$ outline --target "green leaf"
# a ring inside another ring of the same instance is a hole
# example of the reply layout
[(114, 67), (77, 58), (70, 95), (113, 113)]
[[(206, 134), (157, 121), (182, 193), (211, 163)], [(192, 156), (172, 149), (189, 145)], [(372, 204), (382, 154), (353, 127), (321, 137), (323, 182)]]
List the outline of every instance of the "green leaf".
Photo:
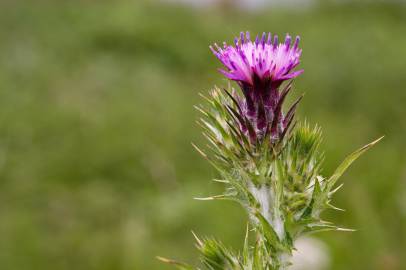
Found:
[(321, 190), (320, 184), (318, 179), (316, 177), (315, 181), (312, 196), (311, 200), (309, 204), (306, 208), (301, 216), (301, 219), (306, 219), (312, 216), (313, 210), (313, 209), (315, 206), (315, 204), (317, 208), (317, 204), (316, 202), (320, 200), (319, 196), (320, 196), (322, 191)]
[(263, 233), (265, 238), (269, 244), (273, 249), (282, 250), (286, 249), (285, 248), (282, 243), (281, 243), (277, 234), (269, 223), (263, 216), (260, 212), (256, 211), (255, 214), (259, 221), (262, 226)]
[(369, 149), (380, 141), (384, 136), (383, 136), (372, 142), (357, 150), (348, 156), (339, 166), (335, 171), (333, 175), (329, 178), (328, 183), (328, 189), (334, 188), (333, 187), (337, 181), (352, 163), (360, 156)]
[(312, 232), (310, 233), (329, 231), (339, 231), (348, 232), (352, 232), (356, 231), (352, 229), (343, 228), (333, 225), (330, 224), (326, 222), (321, 222), (317, 223), (312, 223), (307, 225), (307, 230), (306, 228), (305, 232)]

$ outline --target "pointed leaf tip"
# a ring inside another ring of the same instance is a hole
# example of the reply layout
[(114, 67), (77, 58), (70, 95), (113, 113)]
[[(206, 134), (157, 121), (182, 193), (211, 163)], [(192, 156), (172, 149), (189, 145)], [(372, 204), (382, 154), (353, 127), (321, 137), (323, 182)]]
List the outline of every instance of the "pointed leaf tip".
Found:
[(192, 234), (200, 247), (202, 247), (204, 244), (197, 236), (194, 232), (195, 231), (191, 231)]
[(156, 256), (156, 260), (157, 259), (162, 262), (173, 265), (177, 268), (181, 270), (193, 270), (193, 267), (187, 264), (173, 260), (158, 256)]
[(337, 230), (337, 231), (350, 232), (356, 232), (357, 230), (356, 229), (342, 228), (338, 227)]
[(385, 137), (383, 136), (366, 145), (357, 150), (345, 158), (343, 162), (341, 163), (335, 171), (333, 175), (329, 178), (329, 189), (333, 188), (333, 187), (337, 181), (344, 173), (353, 162), (369, 149), (376, 144)]
[(221, 194), (223, 195), (218, 195), (206, 197), (196, 197), (193, 199), (198, 200), (205, 201), (218, 199), (222, 199), (227, 197), (228, 196)]
[(191, 143), (194, 148), (205, 158), (207, 158), (207, 155), (198, 147), (193, 143)]

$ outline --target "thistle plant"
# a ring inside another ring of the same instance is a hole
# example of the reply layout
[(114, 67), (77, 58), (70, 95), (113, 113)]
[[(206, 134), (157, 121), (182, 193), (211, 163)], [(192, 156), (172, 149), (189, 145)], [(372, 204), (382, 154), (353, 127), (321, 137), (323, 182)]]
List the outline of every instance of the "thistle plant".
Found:
[(285, 101), (292, 88), (292, 80), (304, 71), (296, 69), (300, 62), (301, 51), (298, 36), (293, 43), (291, 37), (287, 34), (284, 43), (279, 43), (278, 38), (265, 33), (251, 41), (248, 32), (235, 39), (234, 45), (210, 46), (211, 50), (225, 67), (219, 71), (237, 84), (240, 89), (215, 87), (207, 96), (202, 95), (205, 101), (203, 105), (195, 107), (203, 115), (198, 121), (208, 142), (207, 150), (202, 150), (195, 145), (196, 150), (213, 165), (220, 175), (219, 179), (214, 180), (225, 184), (225, 190), (223, 194), (200, 199), (206, 200), (225, 199), (236, 201), (246, 210), (249, 220), (243, 250), (238, 253), (227, 248), (220, 242), (212, 238), (200, 238), (195, 235), (201, 258), (201, 265), (195, 267), (169, 259), (159, 258), (164, 261), (173, 264), (180, 269), (237, 270), (279, 270), (288, 268), (296, 239), (307, 233), (330, 230), (349, 231), (321, 218), (321, 213), (326, 209), (341, 210), (331, 204), (332, 197), (343, 185), (336, 182), (355, 159), (379, 141), (379, 139), (355, 151), (342, 162), (331, 176), (325, 177), (321, 172), (324, 156), (320, 146), (322, 138), (321, 130), (318, 126), (312, 127), (306, 122), (296, 122), (295, 117), (296, 108), (302, 97), (300, 97), (284, 110)]

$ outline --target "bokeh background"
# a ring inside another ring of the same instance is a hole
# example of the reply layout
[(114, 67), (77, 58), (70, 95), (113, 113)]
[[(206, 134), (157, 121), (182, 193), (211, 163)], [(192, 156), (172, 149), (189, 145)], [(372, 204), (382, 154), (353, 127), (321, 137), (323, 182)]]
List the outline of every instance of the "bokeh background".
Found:
[(393, 270), (406, 269), (406, 6), (403, 1), (193, 1), (156, 1), (134, 0), (100, 1), (33, 1), (1, 0), (0, 5), (0, 269), (104, 270), (123, 269), (143, 270), (173, 269), (155, 260), (155, 254), (197, 263), (191, 229), (200, 235), (213, 235), (237, 250), (241, 246), (247, 216), (237, 204), (222, 201), (200, 202), (191, 198), (221, 193), (222, 186), (210, 181), (217, 173), (192, 148), (190, 143), (205, 144), (195, 121), (198, 115), (192, 106), (200, 102), (199, 92), (205, 93), (215, 84), (220, 86), (228, 84), (216, 70), (220, 65), (207, 48), (213, 42), (231, 41), (242, 29), (254, 33), (268, 31), (282, 35), (287, 32), (302, 37), (304, 75), (296, 80), (292, 98), (306, 92), (298, 113), (300, 119), (320, 124), (324, 131), (324, 147), (326, 151), (325, 174), (329, 176), (346, 154), (382, 135), (387, 135), (383, 141), (354, 164), (341, 180), (346, 184), (335, 199), (335, 204), (347, 212), (327, 212), (324, 217), (344, 226), (358, 229), (353, 233), (331, 232), (314, 235), (328, 246), (330, 269)]

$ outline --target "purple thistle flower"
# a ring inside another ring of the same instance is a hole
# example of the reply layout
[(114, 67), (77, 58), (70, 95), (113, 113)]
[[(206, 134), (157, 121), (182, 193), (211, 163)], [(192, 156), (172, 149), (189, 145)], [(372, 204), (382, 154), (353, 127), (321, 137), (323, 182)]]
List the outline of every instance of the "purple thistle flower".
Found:
[(270, 33), (267, 36), (264, 32), (261, 39), (258, 35), (254, 41), (250, 40), (249, 31), (245, 34), (242, 32), (240, 38), (235, 38), (235, 47), (224, 43), (223, 49), (216, 44), (210, 47), (213, 52), (228, 70), (221, 69), (220, 72), (230, 79), (239, 82), (253, 86), (259, 81), (270, 81), (274, 83), (279, 83), (293, 78), (301, 74), (304, 70), (292, 71), (300, 62), (301, 49), (298, 48), (299, 36), (291, 47), (291, 37), (287, 34), (284, 43), (278, 43), (278, 37), (275, 35), (272, 42), (272, 37)]
[[(299, 64), (302, 50), (298, 48), (299, 41), (299, 37), (297, 36), (293, 45), (291, 36), (287, 34), (284, 43), (279, 43), (276, 34), (273, 38), (269, 32), (267, 36), (264, 32), (262, 37), (257, 36), (255, 40), (251, 42), (249, 32), (245, 33), (241, 33), (240, 38), (235, 38), (235, 46), (224, 44), (222, 49), (216, 44), (209, 47), (215, 55), (222, 63), (226, 69), (220, 69), (221, 73), (231, 80), (236, 81), (241, 88), (244, 95), (245, 99), (236, 98), (238, 101), (241, 115), (246, 121), (241, 123), (241, 129), (253, 140), (261, 139), (269, 133), (273, 141), (277, 140), (282, 138), (292, 121), (297, 103), (294, 104), (285, 116), (282, 112), (283, 101), (290, 90), (290, 84), (281, 91), (279, 89), (283, 82), (294, 78), (301, 74), (303, 70), (294, 70)], [(251, 125), (251, 129), (246, 126)]]

